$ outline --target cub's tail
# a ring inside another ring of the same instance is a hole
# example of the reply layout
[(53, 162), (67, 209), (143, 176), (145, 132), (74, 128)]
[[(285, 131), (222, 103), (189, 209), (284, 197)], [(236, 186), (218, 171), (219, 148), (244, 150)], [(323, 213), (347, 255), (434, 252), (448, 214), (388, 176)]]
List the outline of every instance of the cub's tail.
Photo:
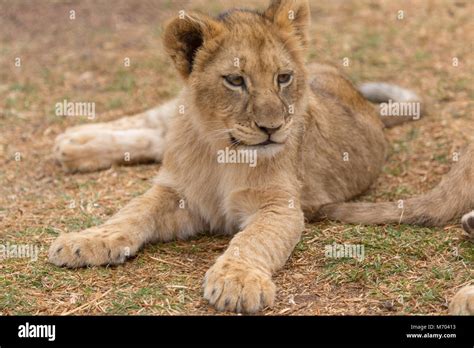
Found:
[[(429, 226), (441, 226), (458, 217), (474, 209), (474, 143), (471, 143), (459, 156), (459, 161), (434, 189), (426, 193), (416, 197), (396, 202), (370, 203), (336, 203), (323, 206), (318, 214), (319, 216), (348, 223), (367, 224), (376, 224), (399, 223)], [(468, 214), (463, 220), (463, 224), (467, 232), (471, 233), (474, 228), (474, 222), (470, 219), (474, 215)]]
[(474, 210), (469, 213), (464, 215), (461, 222), (464, 229), (473, 239), (474, 237)]
[(371, 102), (379, 104), (384, 103), (383, 105), (379, 105), (379, 109), (382, 120), (385, 126), (389, 128), (400, 124), (406, 122), (419, 119), (424, 111), (422, 107), (423, 105), (421, 98), (413, 91), (391, 84), (379, 82), (372, 82), (359, 85), (358, 90), (365, 98)]

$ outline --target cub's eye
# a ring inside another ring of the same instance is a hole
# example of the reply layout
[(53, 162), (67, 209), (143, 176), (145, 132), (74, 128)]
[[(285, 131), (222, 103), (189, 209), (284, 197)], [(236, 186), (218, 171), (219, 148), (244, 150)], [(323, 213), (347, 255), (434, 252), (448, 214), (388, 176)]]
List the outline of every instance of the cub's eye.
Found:
[(293, 77), (292, 73), (285, 73), (283, 74), (279, 74), (277, 79), (279, 85), (284, 87), (290, 85), (293, 79)]
[(223, 77), (226, 83), (227, 84), (231, 87), (236, 88), (240, 88), (246, 85), (243, 77), (239, 75), (228, 75)]

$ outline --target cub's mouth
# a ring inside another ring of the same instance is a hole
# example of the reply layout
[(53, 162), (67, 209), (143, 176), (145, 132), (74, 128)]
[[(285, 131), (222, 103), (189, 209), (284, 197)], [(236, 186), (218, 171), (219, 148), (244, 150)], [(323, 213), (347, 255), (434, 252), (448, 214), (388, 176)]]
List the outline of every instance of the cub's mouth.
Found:
[(260, 143), (254, 144), (249, 144), (245, 143), (240, 140), (236, 139), (231, 133), (229, 133), (229, 137), (231, 144), (231, 145), (236, 146), (243, 145), (241, 146), (254, 147), (263, 147), (273, 145), (283, 145), (284, 143), (272, 141), (270, 137), (265, 141)]
[(270, 139), (265, 140), (267, 141), (257, 144), (252, 146), (264, 146), (274, 144), (280, 144), (276, 142), (275, 142)]

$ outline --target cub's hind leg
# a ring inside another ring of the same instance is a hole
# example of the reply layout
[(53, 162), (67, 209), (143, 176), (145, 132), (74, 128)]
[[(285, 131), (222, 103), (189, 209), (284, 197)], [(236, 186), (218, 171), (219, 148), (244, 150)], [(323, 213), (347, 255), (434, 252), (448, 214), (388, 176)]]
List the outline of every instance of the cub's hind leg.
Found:
[(83, 172), (99, 170), (108, 168), (114, 164), (129, 164), (158, 161), (162, 160), (165, 144), (165, 137), (171, 116), (176, 112), (177, 101), (173, 100), (158, 107), (138, 115), (122, 118), (111, 122), (83, 125), (70, 128), (56, 138), (54, 149), (54, 156), (66, 172)]

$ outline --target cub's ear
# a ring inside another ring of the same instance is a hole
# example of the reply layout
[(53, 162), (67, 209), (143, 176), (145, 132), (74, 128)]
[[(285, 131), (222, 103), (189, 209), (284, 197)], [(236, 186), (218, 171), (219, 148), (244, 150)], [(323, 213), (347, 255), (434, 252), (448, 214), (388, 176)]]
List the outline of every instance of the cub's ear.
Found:
[(195, 62), (195, 58), (197, 51), (205, 45), (207, 41), (217, 36), (222, 32), (223, 28), (221, 24), (210, 17), (197, 13), (184, 13), (184, 10), (178, 17), (170, 21), (165, 28), (164, 37), (164, 46), (168, 54), (173, 61), (178, 72), (186, 79), (191, 73)]
[(308, 42), (308, 31), (311, 19), (310, 9), (308, 0), (272, 0), (268, 8), (264, 13), (264, 16), (283, 30), (295, 35), (300, 41), (303, 47), (306, 47)]

